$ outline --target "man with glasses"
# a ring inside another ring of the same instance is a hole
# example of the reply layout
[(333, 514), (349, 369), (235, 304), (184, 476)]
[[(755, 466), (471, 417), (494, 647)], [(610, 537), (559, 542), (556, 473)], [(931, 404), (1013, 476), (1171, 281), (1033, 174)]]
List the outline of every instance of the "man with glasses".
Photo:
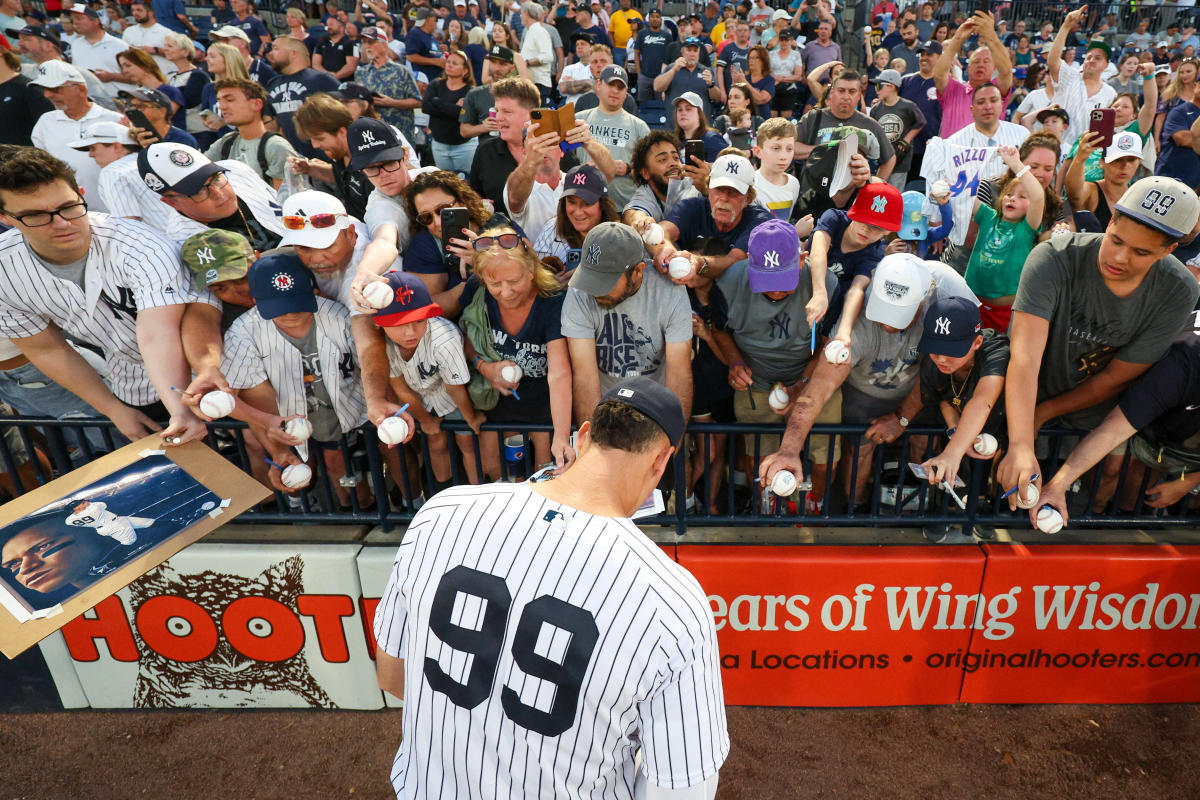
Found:
[(55, 110), (41, 115), (31, 131), (31, 143), (67, 163), (74, 171), (78, 184), (90, 199), (92, 210), (105, 212), (109, 210), (99, 197), (98, 189), (100, 168), (86, 153), (73, 149), (69, 144), (81, 138), (82, 133), (88, 126), (101, 121), (117, 121), (122, 117), (119, 113), (99, 106), (90, 100), (83, 74), (73, 66), (59, 60), (50, 60), (39, 65), (32, 84), (43, 88), (46, 97), (53, 105)]
[(157, 141), (180, 143), (192, 147), (199, 147), (196, 139), (186, 131), (171, 125), (171, 118), (174, 112), (171, 100), (163, 93), (150, 88), (140, 87), (129, 91), (123, 90), (118, 93), (118, 106), (123, 110), (133, 109), (143, 113), (153, 129), (147, 130), (137, 127), (131, 128), (131, 133), (141, 146), (145, 147)]
[(156, 143), (141, 152), (138, 159), (139, 175), (147, 187), (161, 196), (162, 201), (184, 218), (174, 222), (166, 233), (173, 240), (180, 241), (207, 228), (230, 230), (246, 236), (259, 253), (277, 246), (284, 232), (274, 192), (248, 166), (233, 160), (214, 162), (194, 148), (172, 143)]
[[(186, 308), (215, 302), (210, 295), (198, 293), (184, 270), (176, 246), (140, 222), (104, 215), (90, 215), (68, 164), (36, 148), (20, 148), (0, 160), (0, 222), (13, 228), (0, 235), (0, 336), (10, 338), (37, 369), (109, 419), (132, 441), (158, 430), (165, 421), (164, 445), (181, 444), (204, 436), (204, 424), (183, 405), (180, 395), (170, 388), (189, 385), (194, 366), (199, 376), (210, 374), (202, 364), (190, 365), (184, 355), (221, 347), (217, 325), (188, 325), (186, 336), (180, 332)], [(101, 349), (108, 368), (107, 383), (68, 343), (63, 334)]]

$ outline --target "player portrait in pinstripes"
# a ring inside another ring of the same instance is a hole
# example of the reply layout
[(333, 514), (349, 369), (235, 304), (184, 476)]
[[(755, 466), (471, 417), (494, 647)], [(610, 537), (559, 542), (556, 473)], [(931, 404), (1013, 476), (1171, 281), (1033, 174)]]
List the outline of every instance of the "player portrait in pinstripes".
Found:
[(0, 529), (0, 591), (24, 601), (33, 609), (44, 608), (63, 602), (87, 586), (194, 524), (222, 506), (222, 500), (165, 455), (149, 455), (96, 481), (79, 488)]
[(405, 702), (400, 743), (390, 777), (397, 798), (604, 798), (608, 800), (712, 800), (729, 747), (716, 634), (707, 598), (696, 579), (643, 534), (629, 519), (657, 485), (679, 445), (686, 424), (681, 402), (669, 389), (640, 376), (612, 385), (577, 434), (578, 458), (561, 476), (544, 482), (453, 487), (434, 496), (415, 516), (404, 536), (374, 620), (379, 686)]

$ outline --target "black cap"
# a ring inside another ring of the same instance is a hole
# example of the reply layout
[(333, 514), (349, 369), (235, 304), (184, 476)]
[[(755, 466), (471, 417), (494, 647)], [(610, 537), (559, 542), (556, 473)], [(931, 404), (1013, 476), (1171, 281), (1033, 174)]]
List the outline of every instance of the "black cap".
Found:
[(578, 30), (571, 35), (570, 40), (572, 44), (578, 41), (583, 40), (594, 44), (594, 38), (592, 34), (588, 32), (580, 30)]
[(120, 90), (117, 97), (123, 100), (139, 99), (155, 104), (163, 108), (169, 112), (173, 112), (173, 105), (170, 99), (163, 93), (157, 90), (144, 87), (136, 87), (132, 90)]
[(487, 58), (502, 61), (509, 63), (515, 63), (515, 59), (512, 50), (498, 44), (493, 44), (487, 55)]
[(391, 161), (407, 161), (407, 156), (403, 146), (392, 126), (382, 121), (363, 116), (352, 123), (347, 132), (347, 140), (351, 156), (351, 169), (358, 170), (376, 163)]
[(685, 428), (685, 421), (682, 406), (676, 395), (664, 386), (647, 377), (639, 377), (623, 380), (610, 388), (602, 397), (602, 401), (615, 401), (629, 406), (648, 417), (660, 426), (674, 447), (678, 447)]
[(916, 51), (919, 53), (928, 53), (936, 55), (941, 55), (943, 51), (941, 43), (933, 40), (918, 44)]
[(50, 42), (61, 49), (62, 45), (60, 40), (55, 32), (40, 25), (27, 25), (20, 29), (10, 28), (5, 31), (6, 35), (10, 37), (18, 37), (22, 35), (36, 36)]
[(781, 30), (777, 37), (781, 40), (794, 40), (795, 36), (792, 28), (788, 27)]
[(329, 93), (334, 97), (343, 101), (352, 99), (372, 103), (377, 94), (360, 83), (352, 82), (342, 82), (336, 91)]

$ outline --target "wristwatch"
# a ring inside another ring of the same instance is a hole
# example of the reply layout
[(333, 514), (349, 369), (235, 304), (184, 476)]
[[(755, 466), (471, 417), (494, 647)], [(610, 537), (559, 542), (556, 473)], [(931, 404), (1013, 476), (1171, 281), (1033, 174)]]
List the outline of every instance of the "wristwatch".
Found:
[(910, 420), (906, 417), (897, 413), (896, 414), (899, 424), (902, 428), (906, 428), (910, 425)]

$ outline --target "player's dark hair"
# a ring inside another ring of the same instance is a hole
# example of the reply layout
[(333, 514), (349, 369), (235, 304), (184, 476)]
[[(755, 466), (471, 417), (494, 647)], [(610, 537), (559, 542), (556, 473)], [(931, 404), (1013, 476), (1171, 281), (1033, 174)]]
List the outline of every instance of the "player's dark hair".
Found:
[(615, 400), (608, 400), (599, 404), (592, 415), (590, 437), (592, 442), (601, 447), (635, 453), (642, 453), (660, 444), (667, 436), (663, 428), (646, 415), (626, 404)]
[(650, 151), (655, 146), (664, 142), (669, 143), (677, 152), (681, 147), (679, 140), (672, 132), (667, 130), (655, 129), (635, 143), (631, 157), (630, 166), (631, 175), (636, 185), (644, 185), (649, 182), (641, 176), (641, 171), (646, 167)]
[(38, 147), (0, 146), (0, 191), (25, 192), (61, 180), (77, 190), (78, 185), (74, 171), (68, 164)]
[(1161, 238), (1163, 246), (1168, 246), (1178, 241), (1178, 239), (1162, 231), (1147, 224), (1136, 218), (1124, 213), (1115, 207), (1112, 211), (1110, 224), (1114, 223), (1119, 219), (1126, 219), (1158, 234)]

